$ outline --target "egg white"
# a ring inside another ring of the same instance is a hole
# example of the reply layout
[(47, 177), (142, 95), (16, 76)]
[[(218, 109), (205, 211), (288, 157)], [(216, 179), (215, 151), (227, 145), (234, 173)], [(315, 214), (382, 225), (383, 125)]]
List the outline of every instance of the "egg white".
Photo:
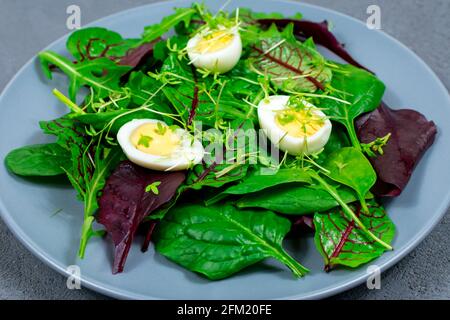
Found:
[(264, 131), (266, 135), (271, 141), (275, 145), (281, 150), (295, 156), (304, 154), (307, 155), (320, 151), (325, 146), (329, 139), (332, 129), (331, 121), (327, 119), (325, 114), (320, 110), (308, 102), (305, 102), (306, 105), (312, 108), (313, 112), (318, 116), (324, 119), (324, 125), (313, 135), (305, 137), (296, 137), (286, 134), (287, 133), (276, 124), (276, 112), (288, 108), (289, 96), (281, 95), (277, 96), (270, 96), (267, 100), (265, 99), (260, 102), (258, 106), (258, 117), (260, 126)]
[(238, 62), (242, 53), (242, 41), (237, 27), (230, 30), (234, 36), (230, 43), (224, 48), (220, 50), (212, 52), (197, 52), (195, 48), (204, 35), (211, 30), (207, 29), (206, 30), (197, 34), (188, 41), (186, 49), (187, 49), (188, 56), (191, 62), (195, 67), (205, 69), (214, 72), (225, 73), (231, 70)]
[(161, 124), (166, 125), (163, 121), (152, 119), (135, 119), (123, 125), (119, 130), (117, 136), (118, 143), (129, 160), (134, 163), (145, 168), (161, 171), (174, 171), (185, 170), (202, 161), (204, 154), (204, 149), (200, 141), (194, 138), (185, 130), (181, 128), (174, 129), (174, 133), (180, 138), (180, 143), (171, 155), (167, 156), (161, 156), (149, 154), (137, 149), (131, 142), (131, 137), (134, 131), (143, 124), (160, 122)]

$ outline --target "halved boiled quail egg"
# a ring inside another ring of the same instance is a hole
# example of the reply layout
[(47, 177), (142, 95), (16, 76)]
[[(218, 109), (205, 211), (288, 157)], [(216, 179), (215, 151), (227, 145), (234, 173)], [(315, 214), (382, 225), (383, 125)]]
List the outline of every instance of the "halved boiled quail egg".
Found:
[(276, 96), (271, 96), (261, 101), (258, 106), (258, 115), (260, 126), (268, 137), (280, 150), (285, 151), (292, 155), (311, 154), (319, 151), (325, 146), (329, 139), (332, 128), (332, 124), (325, 114), (318, 108), (304, 100), (299, 98), (291, 100), (289, 96), (280, 95)]
[(151, 169), (161, 171), (175, 171), (187, 169), (201, 162), (204, 154), (204, 150), (202, 144), (185, 130), (178, 127), (169, 127), (165, 122), (153, 119), (136, 119), (127, 123), (120, 128), (117, 137), (120, 146), (130, 161), (140, 166)]
[(220, 26), (214, 30), (207, 28), (198, 33), (188, 41), (186, 49), (191, 63), (198, 68), (202, 68), (213, 72), (224, 73), (232, 69), (239, 61), (242, 51), (242, 41), (237, 27), (228, 28)]

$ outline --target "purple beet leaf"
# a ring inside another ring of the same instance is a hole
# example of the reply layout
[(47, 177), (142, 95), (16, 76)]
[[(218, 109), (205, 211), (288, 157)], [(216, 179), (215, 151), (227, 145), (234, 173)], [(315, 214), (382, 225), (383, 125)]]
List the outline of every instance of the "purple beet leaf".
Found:
[(159, 38), (151, 42), (145, 43), (135, 48), (130, 49), (126, 54), (125, 56), (121, 57), (118, 63), (120, 65), (130, 66), (134, 68), (141, 64), (145, 59), (150, 57), (153, 53), (154, 45), (161, 40)]
[(144, 241), (141, 247), (141, 251), (144, 252), (145, 252), (148, 250), (150, 243), (152, 239), (153, 234), (155, 230), (156, 224), (157, 226), (157, 222), (156, 220), (152, 220), (145, 225), (147, 228)]
[(314, 225), (313, 216), (309, 215), (295, 216), (285, 215), (284, 217), (288, 218), (291, 222), (291, 228), (288, 234), (289, 239), (290, 238), (298, 238), (304, 235), (313, 231), (314, 231), (315, 226)]
[(390, 133), (391, 135), (387, 143), (383, 148), (383, 155), (378, 155), (370, 159), (377, 173), (378, 179), (373, 191), (376, 195), (392, 197), (398, 196), (406, 186), (412, 174), (414, 169), (427, 149), (433, 144), (437, 131), (434, 122), (427, 120), (423, 115), (416, 111), (412, 110), (393, 110), (383, 103), (379, 108), (359, 118), (356, 123), (357, 134), (362, 143), (369, 143), (373, 141), (377, 138), (383, 137)]
[(108, 233), (112, 238), (115, 248), (114, 256), (113, 273), (119, 273), (123, 271), (126, 260), (132, 241), (137, 230), (143, 219), (152, 212), (166, 203), (175, 195), (177, 189), (185, 179), (185, 172), (161, 172), (148, 170), (140, 167), (128, 161), (124, 161), (119, 165), (108, 179), (99, 202), (100, 207), (97, 219), (99, 223), (104, 225)]

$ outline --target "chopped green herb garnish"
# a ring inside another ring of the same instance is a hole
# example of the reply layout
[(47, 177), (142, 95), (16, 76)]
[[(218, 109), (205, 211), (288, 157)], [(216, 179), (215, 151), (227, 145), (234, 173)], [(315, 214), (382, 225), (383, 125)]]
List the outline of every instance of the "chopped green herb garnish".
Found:
[(139, 141), (138, 140), (138, 145), (143, 146), (147, 148), (149, 147), (150, 143), (153, 139), (152, 137), (144, 135), (141, 135)]
[(280, 113), (277, 117), (278, 122), (282, 125), (285, 125), (290, 123), (296, 120), (296, 119), (295, 115), (286, 113)]
[(162, 122), (159, 122), (157, 123), (157, 127), (154, 131), (159, 135), (165, 135), (166, 132), (168, 127), (162, 124), (160, 123)]

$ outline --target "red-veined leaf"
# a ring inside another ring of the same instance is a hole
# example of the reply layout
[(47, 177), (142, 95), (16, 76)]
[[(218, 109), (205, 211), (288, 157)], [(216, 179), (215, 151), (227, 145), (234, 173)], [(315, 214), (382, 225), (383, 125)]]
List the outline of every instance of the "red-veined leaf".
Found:
[(330, 69), (325, 66), (325, 59), (313, 48), (296, 41), (292, 34), (292, 27), (287, 27), (281, 34), (275, 26), (261, 34), (261, 40), (256, 44), (252, 46), (253, 52), (250, 66), (260, 74), (267, 74), (274, 85), (285, 90), (301, 92), (314, 92), (319, 89), (324, 90), (326, 84), (331, 80), (332, 74)]
[[(382, 255), (386, 249), (367, 236), (367, 234), (358, 227), (353, 220), (349, 220), (340, 208), (326, 213), (318, 213), (314, 215), (315, 237), (315, 243), (317, 248), (323, 257), (325, 262), (325, 270), (329, 271), (338, 266), (344, 266), (354, 268), (371, 261)], [(383, 207), (372, 201), (369, 206), (369, 213), (364, 213), (360, 208), (356, 208), (357, 215), (366, 227), (379, 238), (387, 243), (391, 243), (395, 234), (395, 227), (387, 215)]]
[(268, 26), (274, 24), (280, 28), (284, 28), (290, 24), (293, 25), (294, 34), (298, 37), (304, 40), (309, 38), (313, 38), (314, 42), (325, 47), (337, 55), (350, 64), (357, 67), (370, 71), (358, 62), (348, 53), (343, 44), (341, 44), (329, 29), (328, 21), (324, 21), (320, 23), (305, 20), (287, 19), (258, 19), (257, 21), (262, 25)]

